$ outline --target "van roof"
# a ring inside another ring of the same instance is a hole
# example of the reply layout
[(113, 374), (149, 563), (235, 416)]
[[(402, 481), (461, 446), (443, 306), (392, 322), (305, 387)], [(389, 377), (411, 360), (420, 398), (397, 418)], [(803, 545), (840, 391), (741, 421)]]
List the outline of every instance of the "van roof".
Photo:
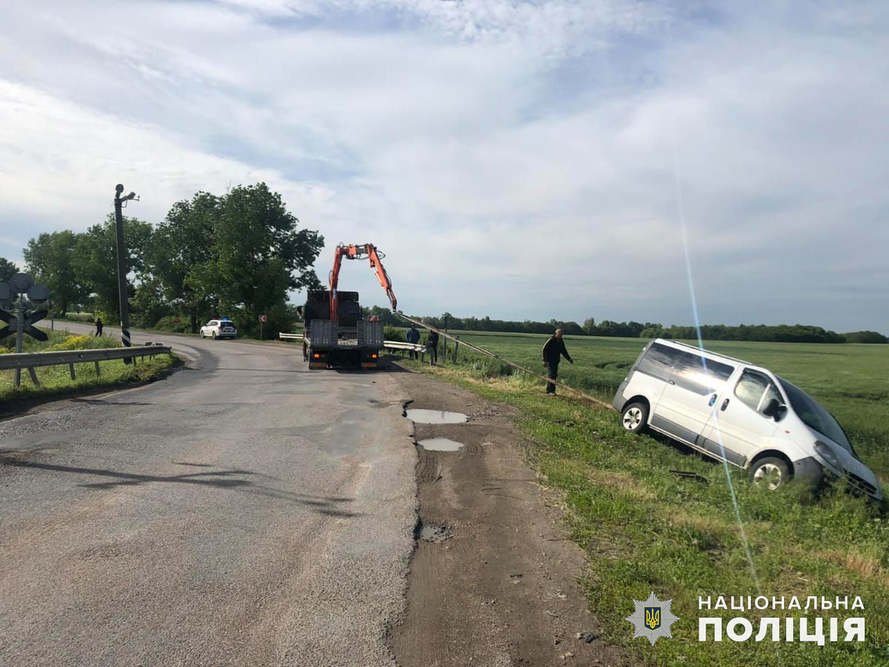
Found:
[(653, 341), (675, 347), (683, 348), (699, 355), (703, 353), (710, 356), (728, 360), (738, 363), (759, 368), (759, 366), (748, 361), (732, 357), (731, 356), (715, 352), (685, 343), (668, 339), (657, 338)]

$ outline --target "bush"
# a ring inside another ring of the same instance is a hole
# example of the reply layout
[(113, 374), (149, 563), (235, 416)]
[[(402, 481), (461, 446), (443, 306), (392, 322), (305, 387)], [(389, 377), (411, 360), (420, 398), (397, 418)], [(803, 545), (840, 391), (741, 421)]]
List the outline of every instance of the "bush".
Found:
[(167, 331), (175, 333), (191, 333), (191, 329), (190, 318), (186, 316), (175, 315), (171, 315), (160, 318), (155, 324), (153, 328), (163, 331)]
[[(94, 323), (96, 315), (91, 313), (85, 312), (69, 312), (65, 314), (64, 319), (72, 321)], [(103, 322), (106, 319), (104, 315), (102, 315)]]
[(62, 351), (78, 350), (115, 347), (120, 347), (120, 342), (108, 336), (97, 337), (88, 335), (68, 335), (62, 341), (52, 342), (45, 350)]
[(384, 339), (391, 341), (405, 342), (405, 334), (403, 329), (398, 327), (390, 326), (384, 326)]

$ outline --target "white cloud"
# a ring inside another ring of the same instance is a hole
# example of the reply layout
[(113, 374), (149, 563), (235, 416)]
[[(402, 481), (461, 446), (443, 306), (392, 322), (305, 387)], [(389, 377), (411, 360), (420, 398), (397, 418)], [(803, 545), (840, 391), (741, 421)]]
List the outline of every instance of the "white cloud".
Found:
[[(885, 275), (888, 156), (881, 146), (889, 128), (889, 98), (881, 65), (888, 53), (878, 17), (863, 5), (859, 10), (737, 14), (731, 4), (701, 16), (659, 3), (366, 1), (328, 3), (233, 0), (219, 4), (154, 2), (18, 5), (7, 12), (0, 48), (0, 236), (24, 241), (42, 229), (91, 225), (106, 214), (114, 182), (122, 181), (145, 197), (135, 212), (150, 220), (161, 219), (170, 203), (199, 189), (222, 191), (229, 185), (266, 179), (308, 227), (320, 229), (329, 241), (317, 273), (326, 276), (330, 243), (372, 241), (388, 253), (387, 266), (406, 310), (523, 318), (587, 317), (687, 322), (691, 319), (674, 181), (682, 183), (691, 255), (703, 319), (730, 322), (797, 320), (845, 329), (868, 327), (889, 332), (889, 299), (884, 292), (857, 302), (847, 291)], [(352, 269), (342, 278), (382, 304), (382, 294), (369, 271)]]

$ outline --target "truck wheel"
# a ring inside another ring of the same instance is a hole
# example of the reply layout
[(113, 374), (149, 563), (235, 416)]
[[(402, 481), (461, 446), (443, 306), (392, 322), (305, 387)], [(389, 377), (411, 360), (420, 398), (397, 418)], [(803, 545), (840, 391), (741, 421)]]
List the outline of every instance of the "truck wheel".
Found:
[(648, 407), (645, 403), (639, 402), (631, 402), (624, 407), (621, 414), (621, 424), (626, 431), (636, 434), (643, 432), (647, 426), (648, 412)]
[(791, 476), (789, 467), (786, 461), (780, 458), (768, 456), (757, 460), (750, 468), (750, 477), (752, 482), (769, 490), (775, 490), (785, 484), (790, 480)]

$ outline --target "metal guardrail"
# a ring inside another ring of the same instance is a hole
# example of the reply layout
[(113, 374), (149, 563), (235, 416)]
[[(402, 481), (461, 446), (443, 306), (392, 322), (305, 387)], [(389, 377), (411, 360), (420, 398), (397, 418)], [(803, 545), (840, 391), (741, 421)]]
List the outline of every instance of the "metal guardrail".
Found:
[(384, 347), (388, 349), (413, 351), (422, 353), (426, 352), (427, 348), (425, 345), (419, 344), (396, 341), (384, 341)]
[(33, 353), (12, 353), (0, 355), (0, 370), (19, 369), (58, 365), (150, 356), (161, 354), (170, 353), (171, 347), (167, 345), (156, 344), (142, 346), (64, 351), (53, 351)]
[[(383, 347), (387, 349), (412, 351), (420, 353), (425, 353), (427, 349), (425, 345), (420, 344), (416, 344), (398, 341), (390, 341), (384, 341)], [(291, 340), (302, 341), (304, 338), (304, 334), (290, 333), (279, 333), (279, 339), (284, 340)]]

